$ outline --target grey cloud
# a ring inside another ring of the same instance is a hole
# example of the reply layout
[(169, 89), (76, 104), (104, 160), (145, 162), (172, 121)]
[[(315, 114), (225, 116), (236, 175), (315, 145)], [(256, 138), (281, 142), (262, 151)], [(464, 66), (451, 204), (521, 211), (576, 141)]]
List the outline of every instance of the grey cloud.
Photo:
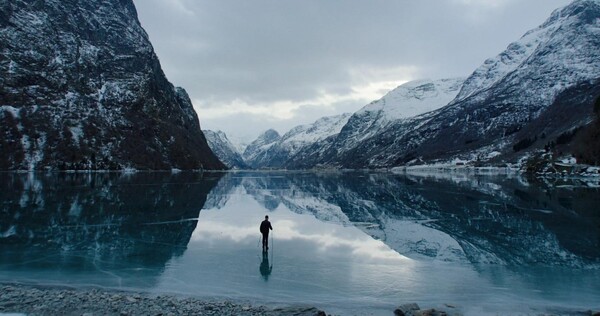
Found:
[(188, 90), (193, 99), (206, 100), (205, 106), (219, 106), (238, 99), (250, 104), (262, 104), (285, 100), (300, 102), (313, 99), (323, 91), (347, 93), (355, 82), (354, 69), (388, 69), (402, 67), (414, 67), (417, 77), (435, 78), (469, 74), (487, 58), (495, 55), (530, 29), (540, 24), (554, 9), (567, 4), (568, 0), (503, 1), (497, 6), (486, 5), (490, 1), (425, 0), (421, 1), (355, 0), (308, 0), (296, 1), (262, 0), (203, 1), (193, 0), (136, 0), (141, 22), (148, 32), (169, 79)]

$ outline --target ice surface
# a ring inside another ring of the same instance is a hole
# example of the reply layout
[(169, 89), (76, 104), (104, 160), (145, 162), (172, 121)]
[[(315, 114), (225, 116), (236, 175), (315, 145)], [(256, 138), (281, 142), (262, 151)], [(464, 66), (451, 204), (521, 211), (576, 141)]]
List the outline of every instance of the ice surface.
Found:
[[(91, 174), (0, 174), (1, 184), (15, 189), (0, 191), (6, 212), (0, 213), (0, 282), (16, 282), (51, 285), (86, 286), (244, 300), (257, 304), (311, 304), (334, 314), (389, 315), (401, 303), (415, 302), (422, 306), (439, 307), (450, 304), (466, 315), (538, 314), (550, 307), (584, 310), (598, 308), (600, 274), (598, 236), (597, 192), (576, 182), (567, 182), (556, 185), (508, 176), (486, 176), (469, 174), (407, 175), (380, 173), (302, 173), (240, 172), (212, 175), (176, 173)], [(274, 228), (270, 236), (270, 252), (262, 255), (258, 227), (265, 215), (269, 215)]]

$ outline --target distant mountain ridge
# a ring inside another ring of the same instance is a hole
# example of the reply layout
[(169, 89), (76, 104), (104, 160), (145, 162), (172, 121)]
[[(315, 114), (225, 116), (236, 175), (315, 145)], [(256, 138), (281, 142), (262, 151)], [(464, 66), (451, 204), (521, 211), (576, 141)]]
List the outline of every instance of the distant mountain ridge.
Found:
[[(296, 126), (282, 136), (276, 131), (271, 129), (258, 136), (256, 140), (247, 146), (243, 154), (244, 161), (253, 169), (268, 168), (278, 169), (283, 168), (296, 169), (298, 162), (304, 162), (306, 152), (310, 152), (315, 148), (319, 148), (333, 139), (343, 142), (350, 149), (364, 139), (385, 132), (387, 127), (400, 121), (408, 119), (413, 116), (437, 109), (445, 105), (455, 97), (465, 78), (453, 78), (437, 80), (420, 80), (408, 82), (391, 91), (379, 100), (375, 101), (353, 114), (348, 113), (319, 119), (311, 124)], [(216, 153), (223, 150), (212, 148)], [(227, 159), (223, 156), (219, 156), (223, 161)]]
[(308, 146), (339, 133), (350, 117), (350, 113), (340, 115), (321, 118), (310, 124), (296, 126), (282, 136), (277, 131), (270, 129), (263, 133), (254, 141), (247, 146), (243, 154), (243, 158), (247, 164), (256, 169), (265, 168), (284, 168), (291, 157)]
[(253, 141), (247, 146), (243, 154), (243, 158), (252, 168), (256, 168), (260, 165), (262, 165), (264, 161), (268, 161), (270, 159), (269, 154), (269, 150), (281, 139), (281, 135), (277, 131), (270, 129), (260, 135)]
[(0, 0), (0, 129), (0, 170), (49, 170), (140, 169), (144, 170), (197, 169), (223, 169), (223, 165), (208, 147), (189, 97), (183, 89), (174, 87), (167, 79), (145, 31), (140, 24), (134, 4), (131, 0), (48, 1)]
[(210, 146), (219, 158), (228, 166), (237, 169), (258, 169), (267, 168), (272, 169), (285, 168), (286, 162), (297, 153), (305, 148), (331, 136), (337, 135), (350, 118), (351, 114), (346, 113), (341, 115), (321, 118), (310, 124), (296, 126), (282, 136), (277, 131), (270, 129), (264, 132), (253, 141), (245, 147), (244, 153), (240, 153), (239, 147), (232, 143), (229, 138), (225, 133), (220, 131), (216, 132), (205, 130), (206, 135)]

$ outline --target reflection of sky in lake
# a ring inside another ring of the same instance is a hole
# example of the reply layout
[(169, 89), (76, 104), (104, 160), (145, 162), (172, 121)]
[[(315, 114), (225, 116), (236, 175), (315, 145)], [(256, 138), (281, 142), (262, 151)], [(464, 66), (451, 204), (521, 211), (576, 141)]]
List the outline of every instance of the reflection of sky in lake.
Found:
[(273, 267), (267, 282), (260, 272), (262, 259), (258, 227), (266, 212), (250, 195), (232, 195), (224, 208), (203, 210), (184, 256), (174, 260), (169, 264), (158, 290), (235, 297), (240, 296), (265, 302), (331, 303), (343, 301), (345, 305), (360, 299), (359, 305), (369, 301), (378, 302), (375, 292), (393, 288), (390, 280), (401, 278), (405, 283), (401, 288), (414, 287), (413, 269), (415, 262), (398, 254), (381, 242), (373, 239), (355, 227), (319, 221), (311, 215), (291, 213), (283, 204), (269, 214), (274, 229), (271, 234), (269, 262)]
[[(520, 305), (528, 306), (567, 305), (571, 302), (593, 304), (596, 292), (574, 291), (583, 279), (580, 272), (569, 275), (569, 270), (560, 271), (561, 278), (551, 274), (553, 269), (527, 270), (525, 276), (538, 280), (523, 280), (522, 275), (499, 267), (482, 268), (478, 270), (467, 264), (418, 261), (407, 258), (392, 250), (382, 242), (372, 238), (354, 226), (320, 221), (311, 214), (296, 214), (281, 203), (274, 211), (268, 211), (251, 196), (237, 190), (223, 207), (203, 210), (185, 254), (169, 263), (156, 291), (161, 291), (247, 299), (255, 302), (280, 304), (295, 303), (315, 304), (331, 312), (372, 312), (387, 315), (397, 305), (408, 302), (418, 302), (425, 306), (457, 305), (470, 314), (494, 314), (505, 309), (512, 310)], [(262, 257), (258, 227), (265, 214), (269, 216), (274, 228), (268, 260), (273, 269), (266, 279), (261, 272)], [(597, 273), (593, 273), (588, 280), (600, 281)], [(560, 286), (546, 287), (554, 282), (564, 282)]]

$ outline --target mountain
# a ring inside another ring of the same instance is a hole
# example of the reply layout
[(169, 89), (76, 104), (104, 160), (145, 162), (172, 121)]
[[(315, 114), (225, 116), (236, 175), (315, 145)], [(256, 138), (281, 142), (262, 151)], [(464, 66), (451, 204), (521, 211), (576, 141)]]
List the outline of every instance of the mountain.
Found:
[(277, 137), (271, 132), (269, 132), (271, 137), (266, 137), (271, 141), (265, 142), (263, 136), (259, 137), (256, 144), (252, 143), (244, 154), (247, 162), (254, 168), (281, 168), (287, 165), (288, 160), (292, 159), (297, 153), (305, 148), (325, 139), (338, 134), (346, 124), (351, 116), (350, 114), (346, 113), (341, 115), (320, 118), (312, 124), (302, 125), (293, 128), (281, 137)]
[(228, 138), (232, 145), (233, 145), (237, 152), (242, 153), (245, 151), (248, 146), (253, 140), (253, 139), (246, 137), (241, 137), (237, 135), (228, 135)]
[(396, 122), (438, 109), (446, 105), (455, 98), (463, 84), (465, 78), (451, 78), (453, 79), (431, 80), (418, 80), (409, 82), (402, 85), (389, 92), (382, 98), (364, 107), (352, 116), (340, 135), (338, 141), (344, 143), (349, 143), (363, 140), (385, 131), (386, 127)]
[(256, 168), (263, 165), (263, 161), (269, 161), (268, 151), (275, 143), (281, 139), (281, 137), (279, 133), (273, 129), (269, 129), (257, 137), (257, 139), (250, 143), (246, 148), (243, 154), (243, 158), (244, 158), (247, 164), (249, 164), (252, 168)]
[(307, 147), (289, 161), (291, 167), (304, 167), (330, 163), (337, 164), (336, 159), (345, 153), (350, 152), (359, 145), (371, 146), (376, 150), (381, 144), (373, 140), (389, 131), (392, 126), (411, 119), (413, 117), (441, 108), (454, 99), (459, 92), (465, 78), (452, 78), (437, 80), (416, 80), (401, 85), (388, 93), (382, 98), (367, 105), (352, 115), (338, 134), (331, 138), (324, 138), (319, 142)]
[(183, 89), (174, 87), (166, 78), (146, 33), (140, 23), (132, 0), (49, 1), (1, 0), (0, 5), (0, 131), (0, 170), (115, 169), (220, 169), (225, 167), (208, 147), (189, 97)]
[[(362, 135), (361, 129), (350, 124), (344, 128), (337, 138), (329, 139), (298, 154), (290, 167), (305, 168), (323, 165), (332, 167), (355, 168), (371, 168), (399, 166), (417, 163), (452, 163), (458, 161), (474, 164), (512, 162), (531, 155), (547, 146), (559, 142), (575, 130), (590, 123), (593, 118), (593, 104), (600, 94), (600, 38), (600, 2), (596, 0), (577, 0), (569, 5), (552, 13), (551, 17), (539, 27), (526, 33), (521, 39), (511, 44), (499, 55), (486, 61), (466, 79), (456, 97), (447, 105), (437, 110), (409, 118), (402, 119), (386, 126), (385, 132), (360, 138), (354, 135)], [(348, 133), (351, 137), (343, 138)]]
[(203, 130), (203, 132), (206, 137), (208, 144), (211, 149), (224, 164), (228, 167), (234, 169), (248, 169), (249, 167), (245, 162), (238, 150), (230, 141), (227, 136), (224, 132), (220, 131)]

